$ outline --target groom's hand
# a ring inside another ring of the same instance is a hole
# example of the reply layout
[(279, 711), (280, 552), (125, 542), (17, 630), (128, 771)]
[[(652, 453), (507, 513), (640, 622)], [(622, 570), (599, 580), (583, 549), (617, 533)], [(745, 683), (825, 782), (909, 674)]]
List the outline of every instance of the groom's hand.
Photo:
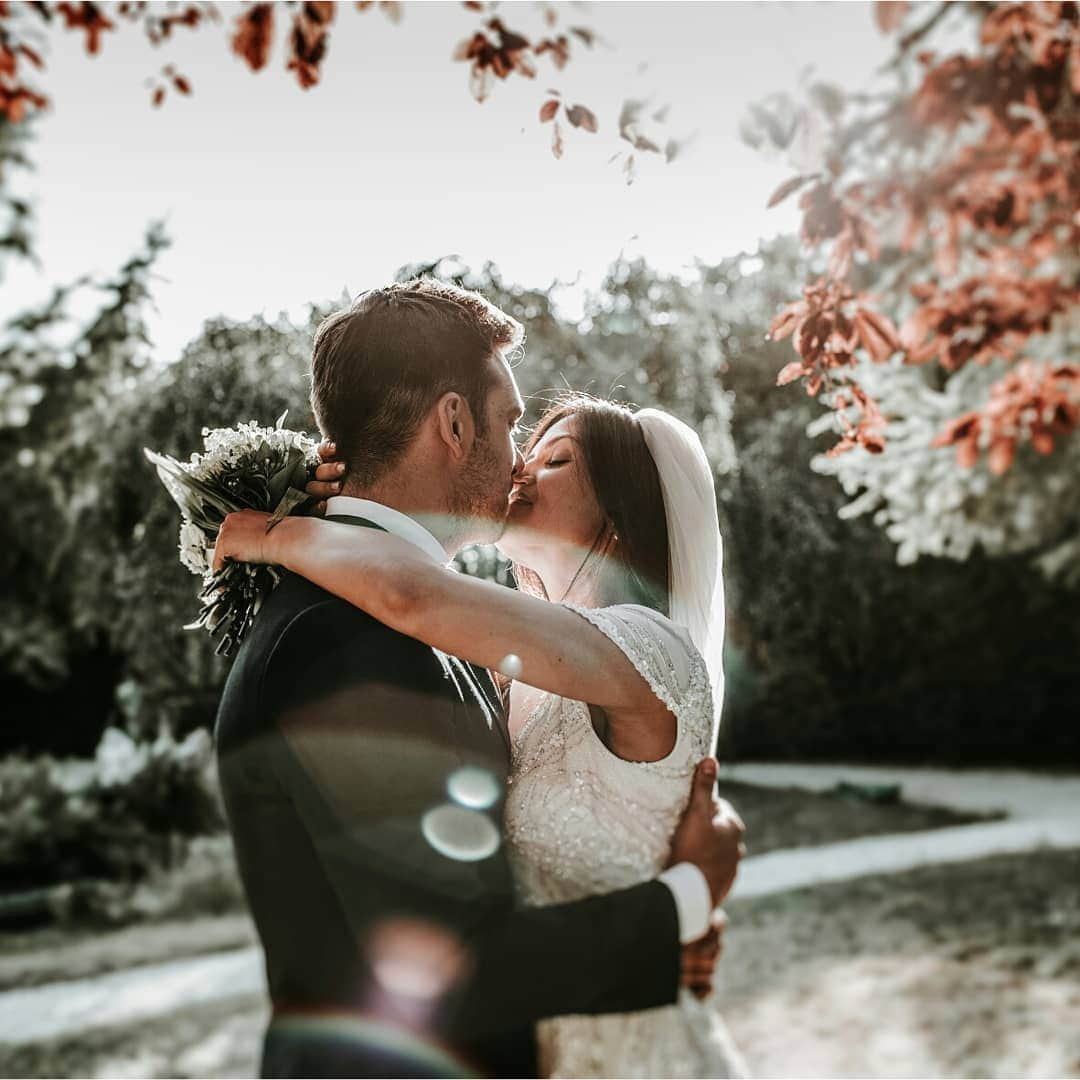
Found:
[(336, 458), (337, 450), (335, 444), (324, 441), (316, 448), (321, 462), (316, 469), (314, 476), (305, 486), (305, 492), (319, 500), (316, 510), (320, 513), (325, 513), (327, 499), (341, 493), (343, 476), (346, 471), (346, 463)]
[(673, 837), (669, 863), (689, 862), (698, 866), (706, 878), (714, 907), (718, 907), (729, 892), (734, 882), (739, 862), (745, 852), (742, 840), (745, 828), (741, 819), (728, 802), (718, 799), (714, 792), (717, 764), (714, 758), (704, 758), (698, 765), (694, 775), (690, 800)]

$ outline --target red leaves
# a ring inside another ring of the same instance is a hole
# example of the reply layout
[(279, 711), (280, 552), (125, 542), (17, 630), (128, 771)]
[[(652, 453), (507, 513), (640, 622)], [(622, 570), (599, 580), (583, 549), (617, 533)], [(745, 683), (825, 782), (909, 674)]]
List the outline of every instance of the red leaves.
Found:
[(534, 52), (537, 56), (549, 53), (556, 69), (562, 70), (570, 59), (569, 40), (565, 35), (561, 35), (556, 38), (542, 39), (537, 45)]
[[(772, 207), (799, 190), (803, 243), (824, 249), (826, 276), (807, 287), (802, 298), (779, 313), (770, 331), (776, 340), (790, 335), (799, 358), (783, 367), (777, 381), (782, 386), (801, 379), (810, 395), (827, 389), (826, 400), (839, 411), (858, 404), (865, 420), (847, 428), (837, 453), (857, 444), (875, 450), (884, 420), (852, 391), (850, 402), (835, 384), (861, 354), (881, 364), (902, 350), (907, 364), (939, 363), (947, 376), (970, 363), (1015, 362), (1032, 337), (1056, 332), (1056, 320), (1080, 301), (1071, 267), (1080, 244), (1080, 177), (1075, 96), (1080, 90), (1080, 23), (1075, 2), (977, 4), (969, 9), (980, 25), (980, 48), (939, 59), (928, 49), (919, 54), (924, 72), (913, 93), (900, 88), (893, 105), (880, 112), (868, 104), (859, 115), (831, 113), (832, 141), (822, 175), (792, 177), (768, 201)], [(994, 474), (1007, 472), (1026, 439), (1039, 454), (1051, 454), (1058, 435), (1077, 426), (1077, 370), (1058, 367), (1052, 377), (1025, 362), (995, 386), (986, 408), (960, 416), (939, 437), (937, 445), (953, 445), (961, 464), (971, 465), (984, 453)], [(880, 279), (892, 310), (901, 307), (906, 285), (917, 303), (900, 330), (849, 283), (860, 252), (859, 283), (871, 287)], [(895, 31), (911, 8), (905, 3), (878, 3), (874, 13), (883, 32)], [(899, 53), (912, 51), (940, 21), (944, 6), (900, 39)], [(888, 273), (877, 271), (879, 227), (892, 248)], [(770, 136), (776, 145), (785, 146), (786, 130)]]
[(506, 28), (500, 19), (494, 17), (486, 24), (486, 28), (460, 43), (452, 56), (455, 60), (471, 62), (470, 89), (477, 102), (485, 101), (490, 89), (492, 76), (505, 80), (514, 71), (527, 78), (535, 78), (536, 71), (528, 54), (533, 50), (530, 42), (523, 36)]
[(830, 371), (853, 365), (857, 348), (861, 345), (875, 362), (886, 361), (900, 346), (899, 334), (890, 319), (870, 308), (846, 286), (825, 278), (805, 288), (803, 299), (787, 306), (776, 316), (768, 332), (775, 341), (793, 335), (793, 345), (801, 360), (785, 367), (778, 378), (778, 385), (784, 385), (801, 376), (807, 376), (807, 391), (812, 394), (829, 381)]
[[(598, 125), (595, 115), (590, 110), (579, 103), (571, 107), (564, 107), (567, 120), (576, 128), (581, 128), (592, 133), (597, 133)], [(549, 122), (555, 119), (561, 103), (558, 98), (558, 91), (550, 91), (557, 95), (544, 102), (540, 110), (539, 119), (541, 123)], [(561, 138), (556, 124), (555, 142), (553, 148), (556, 157), (560, 157), (562, 150)]]
[(272, 3), (256, 3), (238, 17), (232, 43), (234, 52), (243, 58), (254, 72), (261, 70), (267, 63), (273, 36), (274, 9)]
[(108, 19), (98, 4), (86, 0), (78, 4), (64, 2), (56, 5), (56, 10), (63, 16), (68, 29), (85, 29), (87, 50), (91, 55), (99, 53), (102, 32), (115, 29), (115, 24)]
[(41, 110), (48, 105), (48, 99), (24, 86), (9, 88), (0, 85), (0, 112), (12, 123), (19, 123), (26, 117), (27, 105)]
[(294, 19), (290, 34), (290, 58), (287, 65), (288, 70), (295, 71), (301, 88), (307, 89), (317, 84), (320, 78), (320, 65), (325, 58), (330, 24), (335, 15), (335, 5), (330, 2), (315, 2), (307, 0)]
[[(191, 95), (191, 86), (189, 81), (175, 69), (174, 65), (169, 64), (165, 66), (162, 73), (165, 79), (180, 93), (186, 95)], [(154, 88), (151, 100), (153, 107), (159, 107), (164, 103), (167, 93), (166, 85), (159, 83)]]
[[(35, 50), (23, 43), (16, 41), (12, 32), (0, 26), (0, 116), (15, 125), (26, 119), (28, 108), (44, 109), (48, 103), (47, 98), (19, 79), (19, 65), (25, 60), (40, 70), (43, 65), (41, 58)], [(3, 10), (0, 17), (7, 15), (9, 11)]]
[[(834, 457), (860, 446), (872, 455), (884, 452), (886, 421), (877, 404), (861, 387), (851, 382), (845, 391), (837, 394), (833, 405), (843, 432), (842, 439), (825, 454), (829, 457)], [(857, 422), (853, 423), (848, 415), (848, 407), (857, 406), (859, 413)]]
[(983, 448), (987, 449), (987, 465), (994, 475), (1003, 475), (1013, 464), (1018, 445), (1026, 439), (1041, 456), (1053, 453), (1055, 437), (1071, 434), (1080, 426), (1080, 365), (1066, 363), (1057, 366), (1025, 360), (991, 388), (988, 402), (982, 410), (969, 413), (949, 423), (931, 444), (936, 447), (954, 446), (959, 466), (970, 467), (976, 463)]
[(1055, 316), (1068, 310), (1080, 301), (1080, 291), (1057, 277), (1031, 278), (1003, 271), (963, 281), (952, 290), (941, 290), (929, 283), (911, 289), (921, 304), (905, 322), (899, 333), (911, 363), (921, 364), (935, 358), (948, 372), (956, 371), (969, 362), (985, 364), (998, 357), (1013, 359), (1029, 337), (1048, 331)]

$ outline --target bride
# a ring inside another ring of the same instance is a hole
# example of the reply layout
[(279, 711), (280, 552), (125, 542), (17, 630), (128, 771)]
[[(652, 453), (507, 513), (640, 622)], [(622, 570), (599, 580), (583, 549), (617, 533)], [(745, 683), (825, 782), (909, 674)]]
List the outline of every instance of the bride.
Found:
[[(278, 564), (354, 604), (385, 624), (444, 652), (498, 671), (508, 707), (514, 759), (503, 829), (523, 902), (534, 906), (566, 902), (646, 881), (664, 867), (671, 835), (685, 806), (695, 763), (713, 752), (723, 686), (721, 660), (724, 620), (721, 547), (711, 469), (696, 433), (671, 415), (573, 394), (553, 406), (537, 424), (515, 474), (506, 527), (497, 546), (514, 562), (518, 591), (457, 574), (413, 545), (385, 532), (290, 516), (266, 533), (267, 516), (250, 510), (228, 516), (219, 536), (214, 565), (227, 559)], [(551, 1018), (538, 1024), (541, 1071), (547, 1076), (744, 1076), (747, 1071), (714, 1006), (684, 989), (677, 1004), (644, 1012)], [(340, 475), (327, 463), (318, 476)]]

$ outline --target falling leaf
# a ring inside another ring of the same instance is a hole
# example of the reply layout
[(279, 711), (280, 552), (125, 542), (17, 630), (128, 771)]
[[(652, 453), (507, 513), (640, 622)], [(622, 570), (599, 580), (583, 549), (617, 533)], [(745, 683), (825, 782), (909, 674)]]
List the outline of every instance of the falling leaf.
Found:
[(558, 100), (547, 100), (542, 106), (539, 116), (541, 124), (553, 120), (558, 110), (559, 104)]

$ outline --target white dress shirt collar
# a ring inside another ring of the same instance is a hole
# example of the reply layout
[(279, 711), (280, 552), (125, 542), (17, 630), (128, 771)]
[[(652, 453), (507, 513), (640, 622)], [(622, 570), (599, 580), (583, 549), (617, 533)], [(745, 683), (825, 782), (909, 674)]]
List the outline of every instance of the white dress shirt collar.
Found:
[(372, 500), (340, 495), (327, 499), (326, 517), (340, 515), (365, 518), (392, 534), (413, 544), (442, 564), (446, 564), (449, 560), (443, 547), (428, 529), (411, 517), (393, 508)]

